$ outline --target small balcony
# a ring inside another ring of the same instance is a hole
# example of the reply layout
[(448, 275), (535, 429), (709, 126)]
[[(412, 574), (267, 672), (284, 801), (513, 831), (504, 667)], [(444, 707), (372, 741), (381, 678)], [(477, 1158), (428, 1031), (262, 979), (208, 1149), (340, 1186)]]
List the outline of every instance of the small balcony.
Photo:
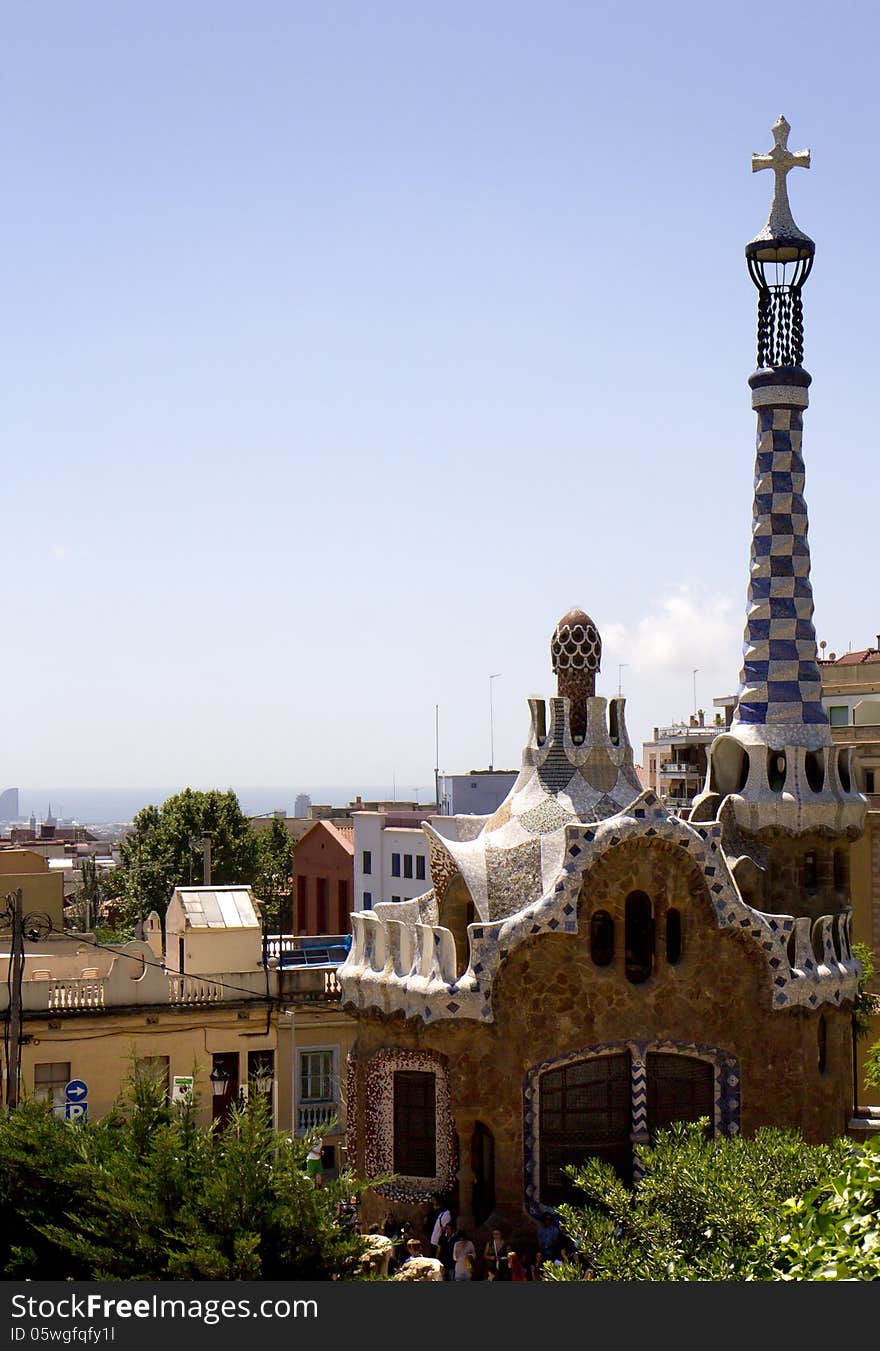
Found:
[(337, 1121), (337, 1131), (338, 1127), (339, 1108), (337, 1103), (313, 1103), (298, 1105), (296, 1113), (296, 1132), (298, 1136), (304, 1136), (314, 1132), (328, 1133), (331, 1122)]
[(687, 762), (669, 761), (660, 763), (660, 774), (671, 777), (702, 778), (703, 771), (698, 765)]

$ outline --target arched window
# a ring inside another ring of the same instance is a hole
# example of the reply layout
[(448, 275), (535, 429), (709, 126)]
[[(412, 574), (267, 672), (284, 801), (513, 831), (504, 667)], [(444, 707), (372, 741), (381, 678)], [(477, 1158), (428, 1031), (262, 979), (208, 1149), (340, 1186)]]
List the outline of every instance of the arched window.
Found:
[(668, 964), (676, 966), (681, 959), (682, 951), (682, 922), (680, 910), (672, 906), (667, 912), (666, 921), (666, 957)]
[(769, 787), (772, 791), (780, 792), (784, 786), (786, 775), (786, 757), (784, 752), (772, 749), (767, 752), (767, 774)]
[(590, 922), (590, 947), (592, 959), (595, 965), (602, 967), (611, 965), (614, 957), (614, 924), (611, 916), (606, 910), (598, 910), (592, 916)]
[(438, 906), (438, 921), (440, 926), (449, 929), (453, 936), (456, 956), (456, 977), (461, 977), (468, 968), (470, 957), (469, 938), (466, 926), (475, 921), (475, 910), (471, 896), (462, 876), (458, 875), (453, 878)]
[(632, 1181), (632, 1120), (631, 1059), (628, 1051), (571, 1063), (543, 1073), (539, 1082), (538, 1102), (540, 1127), (540, 1200), (547, 1205), (555, 1205), (562, 1201), (576, 1201), (580, 1194), (563, 1170), (567, 1164), (579, 1164), (594, 1156), (610, 1164), (627, 1185)]
[(634, 891), (627, 897), (625, 905), (625, 969), (627, 979), (632, 983), (641, 983), (647, 980), (652, 973), (654, 960), (654, 923), (651, 899), (643, 891)]

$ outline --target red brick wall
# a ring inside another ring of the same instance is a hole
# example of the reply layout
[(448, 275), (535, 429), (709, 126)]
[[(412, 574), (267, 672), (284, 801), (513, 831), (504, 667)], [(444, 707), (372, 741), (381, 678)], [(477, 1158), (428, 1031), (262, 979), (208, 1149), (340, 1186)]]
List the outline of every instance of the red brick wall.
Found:
[[(325, 933), (344, 934), (350, 931), (349, 918), (354, 877), (353, 851), (320, 822), (306, 833), (295, 848), (293, 858), (293, 887), (297, 900), (295, 920), (297, 933), (313, 936)], [(339, 905), (341, 884), (344, 899), (344, 907)]]

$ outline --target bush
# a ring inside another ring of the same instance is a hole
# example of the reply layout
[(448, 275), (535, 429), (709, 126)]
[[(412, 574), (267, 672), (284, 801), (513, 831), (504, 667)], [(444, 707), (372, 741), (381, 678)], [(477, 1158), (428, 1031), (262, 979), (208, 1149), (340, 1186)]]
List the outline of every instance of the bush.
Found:
[(585, 1272), (580, 1264), (546, 1269), (548, 1280), (592, 1279), (621, 1281), (716, 1281), (773, 1279), (774, 1240), (789, 1222), (783, 1208), (786, 1198), (802, 1195), (841, 1168), (850, 1142), (840, 1141), (830, 1145), (807, 1145), (796, 1132), (772, 1128), (760, 1129), (752, 1138), (706, 1139), (704, 1122), (676, 1124), (658, 1134), (653, 1148), (640, 1147), (637, 1152), (645, 1174), (635, 1189), (626, 1188), (608, 1164), (595, 1159), (567, 1171), (587, 1198), (587, 1206), (560, 1205), (560, 1222), (591, 1271)]
[(195, 1102), (167, 1104), (163, 1087), (142, 1071), (134, 1071), (125, 1095), (111, 1114), (97, 1122), (72, 1126), (56, 1118), (48, 1106), (30, 1101), (0, 1118), (0, 1257), (4, 1278), (112, 1280), (214, 1280), (341, 1279), (357, 1276), (362, 1240), (344, 1219), (360, 1190), (348, 1174), (318, 1188), (304, 1172), (305, 1154), (313, 1141), (280, 1136), (272, 1127), (266, 1095), (255, 1091), (222, 1130), (198, 1125)]

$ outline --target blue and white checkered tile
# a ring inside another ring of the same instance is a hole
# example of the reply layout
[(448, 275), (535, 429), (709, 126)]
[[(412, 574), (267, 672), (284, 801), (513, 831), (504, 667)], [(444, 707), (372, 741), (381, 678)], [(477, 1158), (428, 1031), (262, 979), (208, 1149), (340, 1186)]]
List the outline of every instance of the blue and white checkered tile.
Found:
[(758, 435), (754, 487), (753, 526), (748, 603), (738, 704), (733, 723), (812, 723), (828, 721), (822, 708), (810, 574), (807, 511), (803, 493), (806, 474), (800, 452), (802, 417), (800, 410), (768, 407), (758, 410)]

